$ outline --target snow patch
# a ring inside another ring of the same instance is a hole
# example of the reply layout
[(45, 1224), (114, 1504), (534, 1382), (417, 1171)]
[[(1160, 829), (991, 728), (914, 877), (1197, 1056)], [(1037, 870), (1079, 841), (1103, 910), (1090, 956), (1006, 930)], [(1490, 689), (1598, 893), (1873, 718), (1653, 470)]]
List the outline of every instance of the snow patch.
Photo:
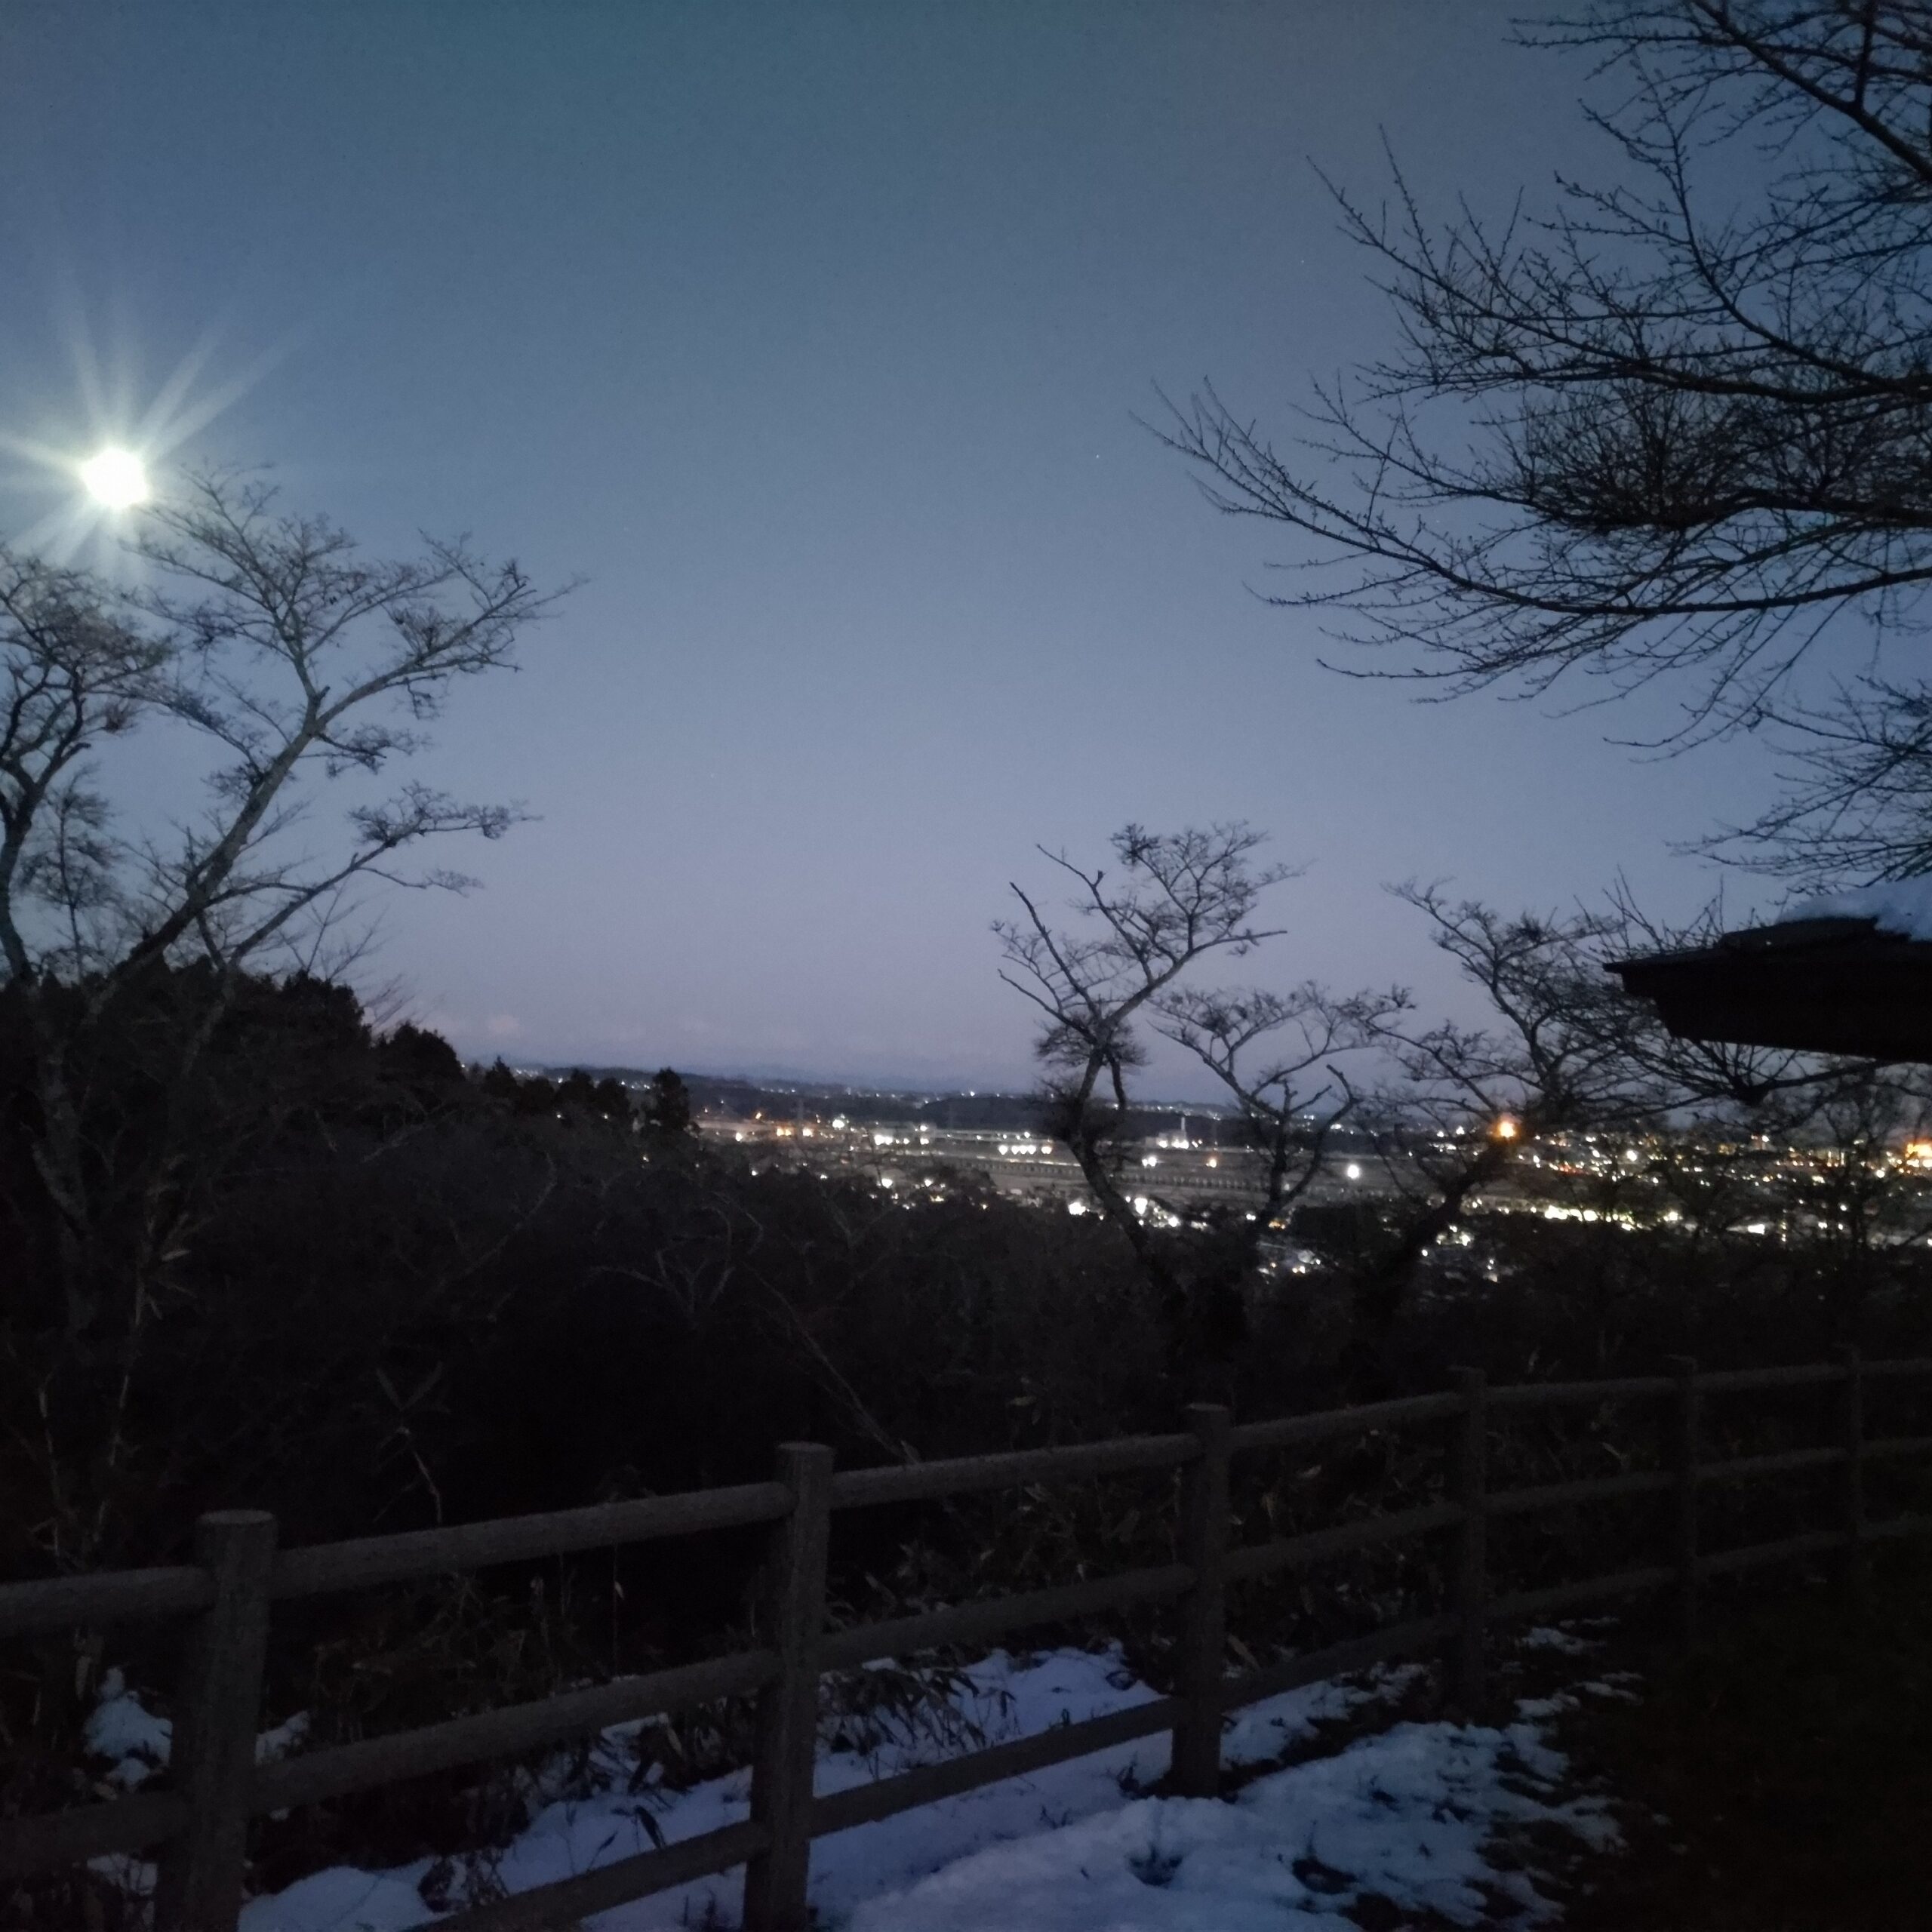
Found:
[[(94, 1756), (115, 1761), (103, 1775), (105, 1781), (131, 1791), (168, 1766), (171, 1757), (172, 1722), (149, 1711), (140, 1693), (128, 1688), (122, 1670), (115, 1666), (103, 1674), (95, 1705), (85, 1721), (82, 1733), (87, 1749)], [(300, 1751), (306, 1742), (310, 1724), (309, 1713), (302, 1710), (257, 1737), (254, 1755), (257, 1764), (274, 1762)]]
[(258, 1765), (278, 1761), (300, 1751), (306, 1742), (310, 1725), (309, 1713), (300, 1710), (280, 1724), (257, 1735), (254, 1758)]
[[(1522, 1820), (1554, 1821), (1598, 1842), (1615, 1836), (1601, 1808), (1556, 1795), (1564, 1762), (1529, 1722), (1506, 1729), (1405, 1723), (1340, 1752), (1259, 1777), (1231, 1802), (1142, 1796), (1167, 1769), (1166, 1735), (1128, 1743), (818, 1840), (813, 1848), (810, 1898), (824, 1932), (1142, 1932), (1355, 1930), (1343, 1909), (1374, 1894), (1403, 1909), (1474, 1925), (1487, 1914), (1528, 1924), (1549, 1912), (1529, 1877), (1487, 1863), (1484, 1849), (1496, 1829)], [(563, 1780), (540, 1772), (531, 1787), (539, 1809), (510, 1845), (476, 1861), (511, 1894), (743, 1820), (749, 1814), (749, 1774), (738, 1770), (681, 1792), (632, 1789), (633, 1724), (603, 1734), (592, 1755), (592, 1795), (562, 1796)], [(1112, 1649), (1020, 1657), (997, 1651), (964, 1672), (955, 1706), (993, 1743), (1143, 1704), (1155, 1697)], [(245, 1907), (240, 1932), (394, 1932), (435, 1918), (420, 1892), (427, 1861), (380, 1873), (335, 1867)], [(1413, 1666), (1308, 1686), (1236, 1712), (1223, 1736), (1225, 1762), (1266, 1765), (1314, 1738), (1321, 1722), (1399, 1696), (1417, 1674)], [(741, 1868), (611, 1909), (586, 1921), (586, 1932), (667, 1932), (737, 1922)], [(865, 1752), (837, 1747), (829, 1716), (814, 1784), (823, 1794), (892, 1775), (961, 1749), (927, 1734), (888, 1734)], [(465, 1903), (461, 1879), (446, 1895), (452, 1909)]]
[(116, 1761), (104, 1775), (106, 1781), (131, 1791), (168, 1764), (171, 1751), (172, 1722), (149, 1712), (137, 1693), (128, 1690), (122, 1670), (115, 1666), (105, 1672), (100, 1684), (96, 1704), (85, 1721), (83, 1737), (91, 1755)]
[(1907, 880), (1877, 884), (1810, 898), (1789, 907), (1779, 915), (1778, 923), (1830, 918), (1874, 918), (1881, 931), (1918, 940), (1932, 940), (1932, 876)]
[(1570, 1628), (1558, 1626), (1536, 1626), (1526, 1632), (1518, 1640), (1520, 1647), (1530, 1650), (1547, 1650), (1571, 1656), (1580, 1656), (1602, 1646), (1603, 1638), (1580, 1635)]
[(1495, 1921), (1499, 1897), (1513, 1905), (1519, 1923), (1548, 1918), (1552, 1908), (1524, 1872), (1497, 1869), (1484, 1853), (1497, 1824), (1553, 1820), (1601, 1842), (1615, 1829), (1596, 1807), (1557, 1801), (1547, 1785), (1564, 1766), (1525, 1724), (1506, 1730), (1411, 1722), (1247, 1786), (1234, 1800), (1140, 1799), (1096, 1817), (957, 1860), (912, 1887), (873, 1897), (845, 1921), (845, 1932), (1011, 1932), (1020, 1925), (1070, 1932), (1277, 1932), (1298, 1927), (1343, 1932), (1348, 1909), (1374, 1895), (1408, 1915), (1435, 1914), (1458, 1925)]
[(238, 1932), (401, 1932), (422, 1924), (429, 1915), (417, 1881), (428, 1864), (390, 1873), (374, 1874), (349, 1867), (334, 1867), (308, 1875), (273, 1897), (254, 1900), (243, 1906)]

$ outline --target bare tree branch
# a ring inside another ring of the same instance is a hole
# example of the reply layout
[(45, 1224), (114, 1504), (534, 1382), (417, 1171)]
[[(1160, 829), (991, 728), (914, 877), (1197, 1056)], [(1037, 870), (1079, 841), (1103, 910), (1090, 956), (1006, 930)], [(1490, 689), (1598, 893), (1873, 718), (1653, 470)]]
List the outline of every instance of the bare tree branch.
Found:
[[(91, 1423), (85, 1455), (112, 1471), (137, 1361), (189, 1215), (190, 1177), (211, 1156), (185, 1102), (197, 1066), (248, 974), (341, 954), (340, 922), (368, 886), (466, 889), (462, 873), (420, 861), (425, 842), (469, 832), (495, 839), (525, 814), (515, 804), (461, 801), (405, 777), (386, 798), (350, 795), (337, 838), (316, 834), (317, 808), (331, 781), (377, 778), (414, 753), (458, 681), (509, 667), (518, 634), (555, 605), (513, 562), (488, 565), (464, 542), (427, 540), (413, 559), (374, 561), (326, 520), (281, 514), (267, 484), (229, 472), (185, 477), (149, 513), (136, 549), (146, 567), (143, 589), (131, 597), (88, 575), (0, 553), (0, 995), (11, 1001), (32, 1055), (29, 1152), (57, 1239), (65, 1349), (76, 1364), (111, 1360), (119, 1394)], [(144, 722), (173, 731), (211, 758), (204, 810), (187, 824), (117, 826), (94, 768), (115, 740)], [(137, 1049), (152, 1103), (138, 1123), (100, 1109), (119, 1060)]]
[[(1534, 692), (1575, 676), (1602, 680), (1607, 696), (1669, 677), (1690, 700), (1681, 741), (1738, 727), (1785, 724), (1805, 758), (1853, 746), (1834, 774), (1856, 820), (1877, 715), (1917, 692), (1911, 679), (1873, 680), (1854, 704), (1792, 714), (1781, 697), (1822, 639), (1854, 619), (1884, 638), (1918, 629), (1932, 565), (1932, 6), (1916, 0), (1603, 0), (1525, 30), (1529, 44), (1586, 50), (1624, 91), (1591, 122), (1616, 143), (1631, 178), (1608, 187), (1559, 180), (1553, 209), (1491, 221), (1468, 210), (1438, 229), (1396, 168), (1392, 205), (1377, 210), (1334, 189), (1344, 230), (1367, 254), (1397, 324), (1395, 352), (1312, 395), (1297, 443), (1281, 447), (1208, 385), (1168, 409), (1157, 434), (1193, 465), (1214, 508), (1286, 528), (1304, 540), (1287, 565), (1315, 575), (1274, 601), (1334, 614), (1354, 674), (1432, 679), (1456, 691), (1505, 682)], [(1797, 835), (1799, 871), (1867, 849), (1817, 836), (1828, 808), (1801, 786), (1791, 803), (1743, 835), (1759, 843)], [(1932, 842), (1893, 819), (1871, 848), (1883, 866), (1932, 867)], [(1755, 160), (1759, 192), (1742, 208), (1709, 177), (1720, 150)]]

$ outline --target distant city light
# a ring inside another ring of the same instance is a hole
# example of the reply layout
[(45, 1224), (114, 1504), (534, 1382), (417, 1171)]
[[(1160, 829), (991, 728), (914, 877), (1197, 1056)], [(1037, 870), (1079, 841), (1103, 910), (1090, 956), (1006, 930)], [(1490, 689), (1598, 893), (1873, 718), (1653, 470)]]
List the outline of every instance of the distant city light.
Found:
[(82, 482), (95, 501), (108, 509), (118, 511), (131, 508), (148, 500), (150, 492), (144, 464), (138, 455), (122, 448), (109, 446), (78, 467)]
[(1345, 1169), (1346, 1177), (1351, 1181), (1358, 1180), (1361, 1177), (1362, 1171), (1358, 1164), (1349, 1163)]

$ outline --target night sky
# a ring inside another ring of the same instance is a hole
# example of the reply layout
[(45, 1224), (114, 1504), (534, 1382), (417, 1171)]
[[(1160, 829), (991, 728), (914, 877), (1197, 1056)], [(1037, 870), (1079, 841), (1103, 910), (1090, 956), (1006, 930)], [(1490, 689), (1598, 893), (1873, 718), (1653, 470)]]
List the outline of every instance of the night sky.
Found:
[[(462, 691), (425, 773), (460, 795), (525, 799), (541, 821), (452, 858), (485, 881), (473, 896), (391, 902), (374, 964), (467, 1054), (988, 1085), (1029, 1078), (1027, 1010), (998, 983), (991, 934), (1010, 878), (1044, 882), (1034, 841), (1095, 854), (1112, 827), (1246, 817), (1309, 872), (1278, 894), (1271, 977), (1447, 986), (1389, 881), (1447, 876), (1470, 894), (1549, 909), (1598, 893), (1620, 869), (1666, 913), (1687, 913), (1718, 876), (1671, 845), (1750, 811), (1768, 776), (1749, 743), (1657, 763), (1607, 742), (1668, 723), (1664, 703), (1580, 715), (1485, 696), (1444, 706), (1318, 669), (1315, 625), (1259, 601), (1288, 534), (1212, 515), (1181, 465), (1134, 420), (1203, 379), (1284, 433), (1310, 381), (1389, 343), (1390, 321), (1310, 164), (1374, 198), (1387, 184), (1383, 137), (1441, 213), (1457, 190), (1486, 210), (1611, 160), (1576, 112), (1577, 65), (1507, 45), (1508, 4), (704, 5), (425, 4), (5, 5), (0, 23), (0, 430), (85, 454), (103, 439), (131, 440), (193, 357), (176, 422), (242, 390), (177, 447), (178, 459), (274, 463), (294, 506), (325, 509), (375, 546), (460, 529), (547, 580), (587, 580), (507, 678)], [(71, 485), (42, 466), (0, 460), (0, 532), (32, 528)], [(1203, 1091), (1164, 1062), (1155, 1089)]]

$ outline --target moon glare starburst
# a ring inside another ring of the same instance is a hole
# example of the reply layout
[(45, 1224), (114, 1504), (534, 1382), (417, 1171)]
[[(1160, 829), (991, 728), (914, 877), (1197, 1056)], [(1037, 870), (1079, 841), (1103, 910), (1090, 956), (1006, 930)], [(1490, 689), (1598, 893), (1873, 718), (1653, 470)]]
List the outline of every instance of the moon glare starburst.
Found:
[(195, 435), (253, 388), (288, 351), (288, 343), (211, 384), (206, 379), (217, 346), (212, 332), (194, 346), (143, 406), (137, 399), (143, 389), (134, 352), (103, 359), (85, 326), (74, 326), (72, 346), (78, 391), (74, 427), (58, 429), (44, 420), (36, 435), (0, 424), (0, 458), (12, 457), (0, 482), (6, 495), (39, 499), (38, 506), (18, 521), (0, 506), (0, 544), (64, 563), (97, 545), (125, 563), (124, 517), (165, 491), (156, 469), (180, 454)]
[(78, 466), (78, 475), (93, 500), (112, 512), (133, 508), (147, 500), (150, 493), (145, 465), (138, 454), (112, 445)]

